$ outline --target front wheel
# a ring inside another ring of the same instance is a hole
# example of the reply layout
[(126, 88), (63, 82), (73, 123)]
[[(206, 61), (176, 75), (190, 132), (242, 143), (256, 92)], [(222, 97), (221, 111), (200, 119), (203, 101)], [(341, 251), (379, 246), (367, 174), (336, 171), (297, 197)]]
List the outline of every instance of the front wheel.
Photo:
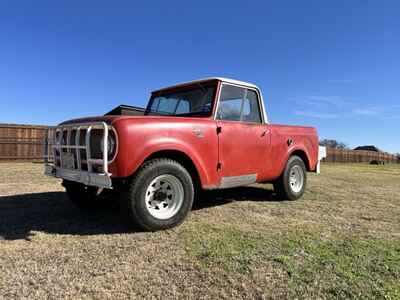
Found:
[(131, 180), (125, 190), (121, 195), (122, 208), (130, 221), (144, 230), (153, 231), (171, 228), (176, 226), (182, 223), (192, 208), (194, 193), (193, 183), (190, 175), (184, 167), (176, 161), (165, 158), (160, 158), (148, 161), (143, 165)]
[(279, 179), (274, 183), (274, 189), (280, 199), (287, 200), (296, 200), (302, 197), (304, 193), (306, 188), (307, 178), (307, 174), (305, 165), (303, 161), (300, 157), (296, 156), (292, 156), (288, 161), (285, 168), (283, 173)]

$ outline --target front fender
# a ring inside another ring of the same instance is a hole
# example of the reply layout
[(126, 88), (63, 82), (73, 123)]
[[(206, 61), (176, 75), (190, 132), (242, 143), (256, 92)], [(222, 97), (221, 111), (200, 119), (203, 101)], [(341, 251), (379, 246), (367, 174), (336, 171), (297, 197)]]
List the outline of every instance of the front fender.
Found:
[[(202, 186), (208, 188), (218, 185), (218, 178), (216, 168), (218, 156), (218, 149), (217, 138), (215, 132), (215, 125), (205, 122), (193, 124), (193, 123), (145, 123), (129, 123), (126, 121), (114, 124), (119, 136), (119, 151), (113, 165), (114, 177), (128, 177), (135, 173), (145, 160), (153, 154), (160, 151), (169, 150), (180, 152), (190, 159), (198, 172)], [(195, 129), (202, 132), (201, 138), (197, 135)]]
[(169, 137), (163, 137), (150, 140), (146, 143), (135, 149), (132, 157), (134, 157), (131, 162), (127, 167), (125, 176), (130, 176), (142, 165), (145, 160), (153, 154), (162, 151), (177, 151), (182, 153), (188, 157), (193, 163), (196, 168), (201, 180), (202, 184), (205, 184), (210, 181), (207, 171), (205, 167), (204, 168), (205, 164), (197, 150), (193, 147), (182, 141)]

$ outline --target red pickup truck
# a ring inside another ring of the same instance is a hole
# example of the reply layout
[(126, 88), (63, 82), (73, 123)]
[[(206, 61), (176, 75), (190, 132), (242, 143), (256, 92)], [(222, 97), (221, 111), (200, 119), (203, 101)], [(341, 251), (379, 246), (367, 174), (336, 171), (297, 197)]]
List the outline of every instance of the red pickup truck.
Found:
[(124, 211), (131, 221), (143, 229), (152, 231), (174, 227), (182, 222), (191, 210), (196, 191), (229, 188), (257, 183), (273, 183), (276, 194), (280, 199), (296, 200), (302, 196), (306, 187), (307, 172), (316, 172), (318, 165), (318, 137), (315, 128), (269, 124), (260, 88), (252, 84), (225, 78), (206, 78), (153, 91), (143, 116), (106, 116), (77, 119), (64, 122), (56, 127), (52, 149), (54, 161), (46, 163), (45, 174), (63, 179), (63, 184), (70, 199), (79, 206), (88, 206), (96, 202), (101, 191), (111, 189), (116, 191)]

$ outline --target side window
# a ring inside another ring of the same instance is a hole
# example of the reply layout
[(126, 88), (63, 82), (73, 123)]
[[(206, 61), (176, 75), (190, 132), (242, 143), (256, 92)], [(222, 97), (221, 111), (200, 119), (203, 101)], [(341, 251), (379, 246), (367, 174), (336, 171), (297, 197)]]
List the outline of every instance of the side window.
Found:
[(217, 118), (221, 120), (240, 121), (242, 105), (243, 100), (245, 92), (245, 89), (234, 86), (228, 85), (223, 85), (222, 87), (219, 105), (217, 114)]
[(217, 115), (217, 119), (221, 120), (238, 121), (248, 122), (255, 123), (261, 123), (261, 118), (257, 95), (255, 91), (247, 89), (229, 85), (223, 85), (219, 102), (218, 110)]
[(242, 115), (242, 120), (246, 122), (261, 123), (261, 116), (260, 112), (259, 105), (258, 97), (256, 92), (252, 90), (247, 90), (246, 98), (244, 100), (244, 107)]

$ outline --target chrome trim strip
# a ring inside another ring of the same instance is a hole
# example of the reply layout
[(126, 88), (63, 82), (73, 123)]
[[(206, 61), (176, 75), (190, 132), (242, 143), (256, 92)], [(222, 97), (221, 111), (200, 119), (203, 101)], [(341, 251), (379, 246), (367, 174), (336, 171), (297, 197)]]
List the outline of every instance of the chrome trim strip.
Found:
[(86, 150), (86, 157), (88, 172), (92, 172), (92, 163), (90, 162), (91, 156), (90, 140), (90, 136), (92, 128), (90, 125), (87, 129), (85, 138)]
[(71, 136), (71, 129), (69, 128), (67, 128), (67, 143), (66, 143), (68, 148), (67, 149), (68, 153), (71, 153), (71, 143), (70, 145), (71, 140), (70, 142)]
[(78, 126), (76, 130), (75, 143), (75, 147), (77, 163), (77, 169), (80, 170), (81, 170), (81, 164), (80, 149), (81, 149), (79, 144), (80, 140), (80, 126)]
[(58, 147), (61, 149), (69, 149), (67, 148), (74, 149), (86, 149), (86, 147), (84, 146), (78, 146), (72, 145), (68, 146), (66, 145), (62, 145)]
[(255, 183), (257, 178), (257, 174), (250, 174), (248, 175), (234, 176), (222, 177), (221, 181), (220, 188), (230, 188), (234, 187), (243, 186)]
[(103, 138), (102, 143), (103, 141), (103, 172), (107, 174), (108, 172), (108, 164), (107, 159), (108, 161), (108, 128), (107, 124), (104, 128)]

